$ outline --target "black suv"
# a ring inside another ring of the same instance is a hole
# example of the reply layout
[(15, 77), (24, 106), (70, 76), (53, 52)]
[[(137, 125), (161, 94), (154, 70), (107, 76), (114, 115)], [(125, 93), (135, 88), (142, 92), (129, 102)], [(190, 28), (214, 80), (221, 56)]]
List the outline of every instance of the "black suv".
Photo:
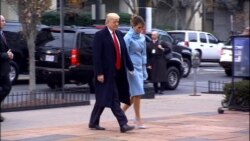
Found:
[[(92, 49), (92, 44), (95, 33), (101, 29), (93, 27), (83, 28), (64, 28), (64, 50), (62, 50), (60, 37), (61, 35), (60, 28), (53, 28), (43, 29), (44, 32), (47, 32), (48, 36), (52, 36), (51, 40), (36, 48), (36, 70), (37, 76), (45, 81), (49, 87), (53, 89), (62, 87), (62, 52), (64, 52), (64, 60), (65, 80), (65, 84), (89, 84), (91, 91), (94, 91), (93, 78), (94, 72), (93, 72)], [(174, 53), (174, 57), (169, 60), (167, 65), (168, 67), (169, 80), (167, 83), (167, 89), (171, 90), (176, 89), (182, 76), (183, 72), (182, 61), (182, 57), (178, 53)]]
[[(15, 22), (6, 22), (5, 28), (3, 30), (8, 44), (14, 55), (14, 59), (10, 62), (11, 68), (10, 74), (9, 74), (12, 84), (14, 84), (18, 78), (19, 74), (28, 74), (29, 71), (28, 70), (29, 64), (28, 66), (29, 57), (27, 43), (25, 38), (23, 34), (22, 33), (22, 27), (21, 23)], [(41, 28), (47, 27), (44, 25), (38, 25), (37, 28), (38, 32)], [(36, 42), (38, 45), (40, 38), (38, 38), (38, 39)]]

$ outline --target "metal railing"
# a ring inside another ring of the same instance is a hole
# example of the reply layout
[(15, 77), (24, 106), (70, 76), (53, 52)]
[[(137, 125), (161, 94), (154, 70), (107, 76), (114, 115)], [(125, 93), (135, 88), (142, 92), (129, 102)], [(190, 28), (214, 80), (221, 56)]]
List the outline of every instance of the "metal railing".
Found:
[(86, 105), (90, 105), (90, 95), (87, 89), (85, 88), (66, 88), (63, 94), (62, 93), (60, 89), (54, 90), (47, 90), (30, 92), (26, 91), (16, 92), (12, 92), (10, 95), (9, 94), (1, 105), (1, 111), (4, 112), (16, 111), (27, 110), (39, 109), (50, 108), (62, 107), (71, 106)]
[(227, 84), (231, 82), (219, 81), (213, 81), (209, 80), (208, 83), (208, 93), (217, 94), (223, 94), (223, 89), (226, 83)]

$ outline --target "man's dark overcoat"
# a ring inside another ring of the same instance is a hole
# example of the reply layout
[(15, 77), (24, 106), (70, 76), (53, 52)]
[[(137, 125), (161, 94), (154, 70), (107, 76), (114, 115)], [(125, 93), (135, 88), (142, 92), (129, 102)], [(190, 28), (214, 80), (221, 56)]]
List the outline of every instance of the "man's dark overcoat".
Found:
[(0, 77), (3, 76), (8, 75), (10, 71), (10, 60), (7, 54), (7, 52), (9, 49), (9, 48), (1, 35), (0, 36)]
[[(171, 48), (169, 44), (163, 41), (159, 41), (159, 40), (155, 42), (156, 43), (151, 42), (147, 45), (149, 45), (148, 50), (148, 63), (149, 61), (148, 66), (149, 64), (152, 68), (150, 71), (150, 76), (151, 76), (150, 80), (153, 82), (167, 82), (168, 78), (167, 77), (167, 61), (165, 57), (165, 53), (166, 54), (171, 52)], [(165, 49), (163, 50), (158, 48), (158, 45), (160, 45)]]
[[(95, 76), (95, 85), (96, 103), (97, 105), (107, 107), (112, 107), (113, 97), (117, 91), (118, 90), (120, 102), (128, 104), (130, 104), (129, 83), (128, 85), (127, 76), (127, 70), (132, 71), (134, 70), (133, 65), (127, 51), (125, 42), (124, 41), (123, 37), (123, 33), (118, 30), (116, 30), (116, 34), (118, 38), (120, 45), (122, 61), (121, 74), (117, 84), (115, 78), (117, 74), (115, 73), (117, 72), (115, 67), (116, 59), (116, 52), (115, 47), (112, 36), (111, 35), (107, 27), (105, 27), (105, 28), (95, 34), (94, 40), (93, 53), (94, 66)], [(101, 75), (102, 73), (104, 76), (104, 83), (100, 83), (97, 79), (97, 75)]]

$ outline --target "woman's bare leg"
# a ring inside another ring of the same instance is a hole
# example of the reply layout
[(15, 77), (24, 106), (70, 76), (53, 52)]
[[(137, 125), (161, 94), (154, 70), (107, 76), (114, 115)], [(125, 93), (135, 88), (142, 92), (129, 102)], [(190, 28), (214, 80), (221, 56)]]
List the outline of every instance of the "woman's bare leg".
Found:
[(140, 98), (141, 100), (140, 96), (135, 96), (134, 99), (134, 103), (135, 117), (137, 122), (141, 122), (141, 118), (140, 109)]
[(124, 107), (123, 105), (122, 109), (125, 113), (126, 111), (134, 102), (133, 98), (134, 100), (133, 96), (130, 100), (130, 105), (124, 104)]

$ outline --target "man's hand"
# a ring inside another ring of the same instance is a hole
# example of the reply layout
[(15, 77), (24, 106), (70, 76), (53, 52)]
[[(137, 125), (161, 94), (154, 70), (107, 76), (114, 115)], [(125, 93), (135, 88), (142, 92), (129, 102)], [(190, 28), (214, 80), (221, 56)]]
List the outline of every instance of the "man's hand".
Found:
[(14, 54), (12, 53), (10, 49), (7, 51), (7, 52), (9, 59), (13, 59), (14, 58)]
[(158, 48), (164, 51), (164, 47), (163, 49), (162, 45), (158, 45)]
[(104, 75), (98, 75), (97, 78), (98, 81), (102, 83), (104, 82)]

